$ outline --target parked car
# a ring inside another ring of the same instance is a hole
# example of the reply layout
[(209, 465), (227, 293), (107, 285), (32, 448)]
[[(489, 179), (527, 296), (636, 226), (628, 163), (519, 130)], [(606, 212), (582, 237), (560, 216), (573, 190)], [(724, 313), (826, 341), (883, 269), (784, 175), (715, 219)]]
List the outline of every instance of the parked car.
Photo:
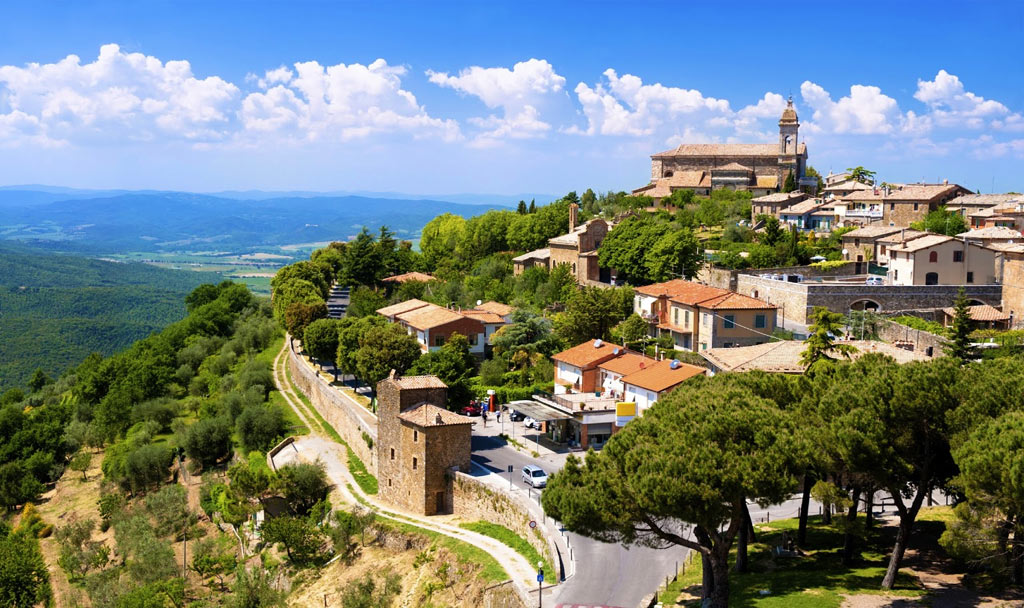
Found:
[(534, 465), (525, 465), (522, 470), (522, 478), (523, 482), (535, 488), (542, 488), (546, 486), (548, 474), (538, 466)]
[(871, 286), (879, 286), (884, 285), (884, 279), (879, 276), (872, 276), (865, 279), (865, 284)]
[(518, 411), (514, 410), (509, 414), (509, 419), (514, 422), (523, 420), (527, 417), (522, 413)]
[(463, 407), (460, 411), (460, 413), (465, 416), (470, 416), (470, 417), (482, 415), (482, 408), (480, 404), (475, 402)]
[(539, 423), (531, 417), (526, 417), (524, 420), (524, 426), (527, 428), (535, 428), (539, 429), (540, 427)]

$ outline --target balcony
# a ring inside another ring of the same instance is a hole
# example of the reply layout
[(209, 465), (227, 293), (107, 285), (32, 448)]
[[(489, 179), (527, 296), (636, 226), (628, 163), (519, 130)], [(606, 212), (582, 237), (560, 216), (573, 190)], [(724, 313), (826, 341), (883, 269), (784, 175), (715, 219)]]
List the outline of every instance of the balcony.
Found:
[(533, 395), (534, 400), (558, 407), (560, 409), (573, 413), (592, 412), (614, 410), (617, 401), (614, 396), (606, 392), (599, 396), (593, 392), (587, 393), (571, 393), (555, 395), (544, 392)]
[(881, 209), (859, 208), (849, 209), (845, 212), (845, 217), (862, 217), (866, 218), (879, 219), (883, 217), (883, 213)]

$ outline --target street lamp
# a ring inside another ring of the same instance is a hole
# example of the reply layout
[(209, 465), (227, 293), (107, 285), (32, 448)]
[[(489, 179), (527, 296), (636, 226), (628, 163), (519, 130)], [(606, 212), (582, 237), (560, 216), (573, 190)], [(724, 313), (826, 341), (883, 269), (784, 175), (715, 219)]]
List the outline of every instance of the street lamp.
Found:
[(542, 560), (537, 562), (538, 571), (537, 575), (538, 589), (538, 608), (542, 608), (542, 584), (544, 579), (543, 564)]

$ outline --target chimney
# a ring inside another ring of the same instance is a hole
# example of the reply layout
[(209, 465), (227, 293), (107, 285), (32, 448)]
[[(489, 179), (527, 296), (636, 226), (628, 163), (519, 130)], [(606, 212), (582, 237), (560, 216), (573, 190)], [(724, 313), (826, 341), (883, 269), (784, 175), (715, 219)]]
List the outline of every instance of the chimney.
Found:
[(576, 203), (571, 203), (569, 207), (569, 233), (571, 233), (575, 230), (577, 223), (578, 210), (579, 208)]
[(949, 180), (948, 179), (944, 179), (943, 181), (943, 185), (947, 185), (949, 184)]

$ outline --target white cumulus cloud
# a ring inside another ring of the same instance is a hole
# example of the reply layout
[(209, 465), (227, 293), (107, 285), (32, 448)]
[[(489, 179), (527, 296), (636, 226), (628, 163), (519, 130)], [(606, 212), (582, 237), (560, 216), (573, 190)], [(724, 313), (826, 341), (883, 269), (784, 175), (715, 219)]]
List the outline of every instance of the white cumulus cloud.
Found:
[(554, 96), (563, 90), (565, 78), (558, 74), (550, 62), (533, 58), (516, 64), (511, 68), (473, 66), (462, 70), (454, 76), (445, 72), (425, 71), (429, 81), (437, 85), (479, 98), (488, 108), (502, 110), (502, 116), (493, 114), (486, 117), (474, 117), (469, 119), (470, 123), (486, 131), (477, 135), (475, 145), (482, 146), (492, 145), (505, 138), (529, 138), (543, 136), (552, 126), (541, 118), (541, 108), (551, 104)]
[(1021, 121), (1021, 115), (1011, 113), (1007, 106), (997, 101), (988, 99), (966, 90), (959, 77), (940, 69), (932, 81), (918, 80), (917, 89), (913, 97), (929, 106), (935, 124), (947, 127), (965, 127), (973, 129), (983, 128), (988, 120), (994, 120), (993, 126), (1001, 128), (1007, 125), (1013, 126)]
[(239, 92), (235, 85), (215, 76), (199, 79), (194, 76), (188, 61), (162, 61), (152, 56), (123, 52), (117, 44), (108, 44), (101, 47), (98, 59), (85, 65), (77, 55), (70, 55), (54, 64), (31, 63), (23, 67), (0, 65), (0, 90), (3, 94), (6, 113), (0, 114), (0, 122), (10, 129), (11, 124), (31, 127), (33, 139), (43, 138), (52, 142), (149, 140), (170, 138), (201, 142), (221, 140), (230, 128), (231, 114)]
[(295, 63), (294, 71), (284, 67), (269, 71), (258, 81), (265, 91), (251, 93), (244, 98), (239, 114), (244, 128), (255, 132), (280, 134), (300, 140), (344, 141), (382, 133), (405, 132), (417, 137), (435, 136), (447, 140), (455, 140), (460, 136), (457, 122), (431, 117), (411, 92), (402, 88), (401, 78), (405, 73), (405, 67), (389, 65), (384, 59), (378, 59), (368, 65), (355, 63), (324, 66), (315, 61)]
[(801, 95), (804, 101), (813, 111), (809, 128), (813, 131), (822, 131), (834, 133), (871, 134), (885, 134), (894, 132), (901, 126), (903, 118), (896, 100), (882, 93), (880, 87), (856, 84), (851, 86), (849, 95), (833, 100), (829, 92), (819, 85), (806, 80), (801, 86)]

